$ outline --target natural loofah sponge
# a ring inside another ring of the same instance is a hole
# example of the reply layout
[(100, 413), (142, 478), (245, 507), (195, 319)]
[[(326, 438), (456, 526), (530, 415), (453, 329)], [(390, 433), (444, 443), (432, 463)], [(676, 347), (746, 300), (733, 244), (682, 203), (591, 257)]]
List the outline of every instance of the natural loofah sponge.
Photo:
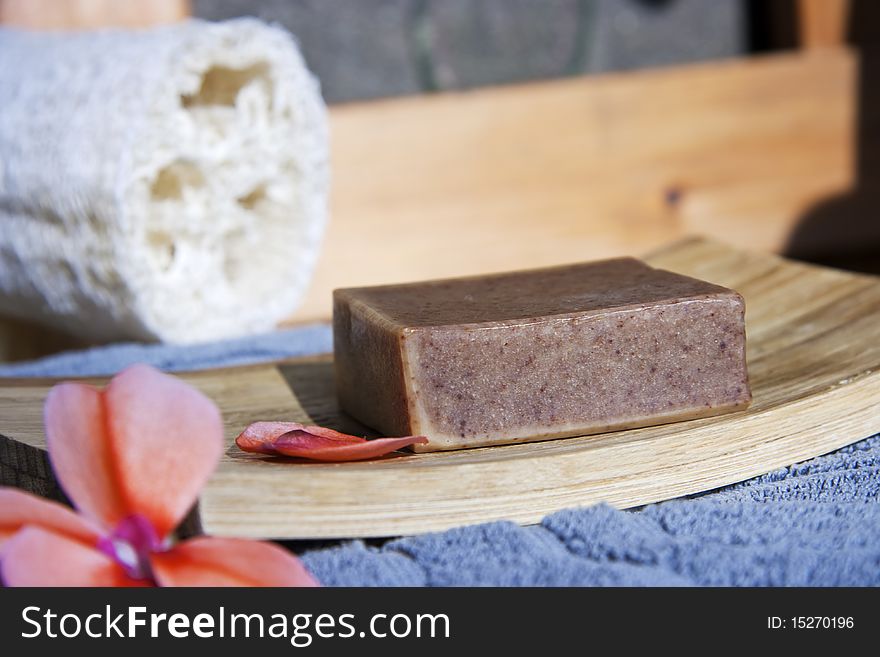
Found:
[(328, 155), (326, 111), (318, 88), (289, 33), (251, 18), (219, 23), (191, 22), (148, 30), (81, 33), (32, 33), (0, 29), (0, 313), (38, 321), (98, 341), (128, 338), (182, 342), (200, 341), (268, 330), (295, 309), (311, 276), (326, 222)]

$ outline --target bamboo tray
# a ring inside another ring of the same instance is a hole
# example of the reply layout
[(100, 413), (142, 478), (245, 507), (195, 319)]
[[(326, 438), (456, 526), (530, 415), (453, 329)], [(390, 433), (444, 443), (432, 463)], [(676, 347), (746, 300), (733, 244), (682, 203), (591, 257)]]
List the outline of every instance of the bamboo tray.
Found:
[[(880, 278), (826, 269), (735, 249), (707, 240), (687, 239), (649, 256), (650, 263), (737, 289), (746, 297), (749, 367), (755, 401), (748, 410), (724, 416), (578, 438), (432, 454), (402, 454), (364, 463), (316, 464), (268, 458), (240, 452), (231, 441), (247, 423), (257, 420), (289, 420), (319, 424), (366, 436), (370, 432), (339, 413), (333, 391), (332, 362), (329, 356), (259, 366), (211, 370), (181, 375), (216, 400), (224, 414), (229, 445), (220, 466), (204, 490), (197, 512), (206, 533), (283, 539), (387, 536), (425, 532), (500, 518), (528, 524), (557, 509), (603, 501), (625, 508), (708, 490), (839, 448), (880, 431)], [(0, 383), (0, 481), (46, 494), (54, 490), (43, 447), (41, 408), (51, 380), (19, 379)]]

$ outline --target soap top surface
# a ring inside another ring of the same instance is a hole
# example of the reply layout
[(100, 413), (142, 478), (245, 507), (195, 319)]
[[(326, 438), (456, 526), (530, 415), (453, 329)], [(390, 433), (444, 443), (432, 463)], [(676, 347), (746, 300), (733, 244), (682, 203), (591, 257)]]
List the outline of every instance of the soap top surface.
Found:
[(525, 321), (561, 315), (585, 314), (641, 305), (652, 305), (708, 296), (737, 295), (732, 290), (703, 281), (671, 272), (653, 268), (634, 258), (616, 258), (608, 260), (505, 273), (392, 285), (340, 289), (334, 292), (335, 299), (362, 303), (381, 315), (392, 324), (402, 327), (426, 327)]

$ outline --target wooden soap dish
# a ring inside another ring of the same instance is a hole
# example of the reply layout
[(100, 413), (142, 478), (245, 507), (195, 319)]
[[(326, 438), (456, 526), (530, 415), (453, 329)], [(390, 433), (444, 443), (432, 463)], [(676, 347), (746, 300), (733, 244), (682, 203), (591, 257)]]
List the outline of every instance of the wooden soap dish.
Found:
[[(180, 375), (214, 399), (223, 411), (228, 447), (220, 465), (203, 492), (197, 514), (205, 533), (281, 539), (389, 536), (440, 530), (458, 525), (501, 519), (533, 524), (550, 511), (605, 501), (622, 509), (712, 489), (837, 449), (880, 430), (880, 278), (828, 269), (735, 249), (707, 240), (689, 239), (648, 256), (651, 264), (736, 289), (746, 298), (749, 368), (754, 400), (747, 410), (723, 416), (605, 434), (507, 446), (424, 454), (403, 454), (361, 463), (322, 464), (279, 460), (241, 452), (232, 440), (248, 423), (258, 420), (286, 420), (327, 426), (350, 433), (372, 435), (370, 431), (340, 413), (335, 400), (331, 358), (327, 356), (259, 366), (219, 369)], [(54, 486), (43, 449), (42, 404), (52, 379), (0, 380), (0, 483), (48, 494)]]

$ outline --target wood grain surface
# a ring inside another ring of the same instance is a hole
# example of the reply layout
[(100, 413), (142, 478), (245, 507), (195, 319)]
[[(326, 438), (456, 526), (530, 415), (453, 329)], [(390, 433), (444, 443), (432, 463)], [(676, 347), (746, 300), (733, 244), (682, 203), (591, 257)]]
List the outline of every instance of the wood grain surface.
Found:
[(191, 9), (189, 0), (0, 0), (0, 22), (9, 26), (31, 29), (69, 30), (114, 27), (135, 28), (177, 22), (190, 16)]
[[(306, 299), (290, 320), (297, 322), (328, 318), (333, 288), (425, 279), (547, 265), (644, 252), (689, 234), (701, 234), (746, 248), (782, 253), (811, 209), (825, 199), (848, 192), (855, 183), (859, 57), (846, 49), (822, 49), (798, 53), (453, 93), (342, 105), (331, 108), (332, 162), (331, 221), (317, 269)], [(805, 251), (870, 247), (863, 237), (827, 232), (799, 245)], [(880, 245), (880, 231), (873, 231), (873, 245)]]
[(799, 35), (800, 45), (805, 48), (817, 48), (842, 46), (846, 41), (847, 31), (851, 10), (851, 0), (798, 0)]
[[(339, 412), (334, 396), (331, 358), (326, 356), (271, 365), (204, 371), (182, 376), (214, 398), (223, 410), (229, 444), (220, 465), (204, 491), (197, 512), (207, 533), (274, 538), (360, 537), (411, 534), (501, 518), (529, 524), (558, 509), (604, 501), (620, 507), (630, 507), (716, 488), (830, 451), (880, 431), (880, 279), (791, 262), (775, 256), (752, 253), (702, 239), (688, 239), (650, 255), (650, 263), (737, 289), (746, 298), (749, 366), (754, 398), (751, 408), (730, 415), (633, 430), (535, 443), (428, 454), (397, 454), (368, 463), (318, 464), (244, 454), (231, 441), (244, 426), (254, 420), (295, 420), (366, 435), (370, 432)], [(21, 380), (0, 382), (0, 480), (49, 495), (57, 494), (44, 456), (41, 408), (51, 380)]]

